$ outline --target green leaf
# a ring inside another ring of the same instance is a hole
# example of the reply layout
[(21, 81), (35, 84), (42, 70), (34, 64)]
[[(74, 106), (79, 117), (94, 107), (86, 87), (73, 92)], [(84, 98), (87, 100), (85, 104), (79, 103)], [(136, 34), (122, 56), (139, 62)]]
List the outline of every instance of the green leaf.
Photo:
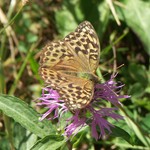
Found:
[(59, 128), (62, 132), (66, 126), (66, 121), (67, 119), (72, 117), (72, 113), (70, 112), (66, 112), (68, 113), (64, 113), (63, 115), (64, 116), (60, 118), (59, 121)]
[(124, 3), (125, 7), (119, 7), (118, 10), (117, 8), (120, 19), (121, 19), (126, 22), (129, 27), (136, 33), (141, 40), (148, 54), (150, 54), (150, 38), (149, 34), (150, 20), (149, 18), (150, 14), (150, 6), (149, 2), (144, 1), (140, 0), (123, 0), (122, 2)]
[[(69, 32), (74, 31), (78, 24), (76, 20), (75, 19), (74, 15), (77, 15), (73, 13), (77, 7), (78, 6), (76, 6), (69, 1), (66, 1), (66, 3), (64, 3), (63, 8), (55, 13), (55, 16), (57, 24), (56, 23), (57, 27), (57, 28), (62, 37), (66, 36)], [(71, 10), (69, 8), (71, 7), (69, 7), (70, 5), (73, 6)]]
[(147, 114), (145, 118), (142, 119), (141, 124), (146, 131), (146, 133), (150, 134), (150, 113), (148, 114)]
[(32, 55), (29, 60), (30, 62), (30, 66), (33, 72), (36, 74), (38, 73), (39, 64), (38, 64), (36, 60), (35, 62), (35, 58), (32, 56), (34, 55)]
[(55, 150), (62, 146), (66, 141), (62, 136), (50, 135), (51, 136), (47, 136), (37, 142), (30, 150), (51, 150), (49, 149), (54, 150)]
[(132, 145), (134, 145), (133, 139), (131, 137), (127, 132), (119, 127), (115, 126), (114, 128), (111, 128), (112, 134), (111, 132), (111, 136), (117, 137), (121, 137), (122, 138)]
[[(28, 131), (24, 128), (18, 123), (14, 122), (13, 127), (14, 127), (13, 130), (13, 140), (15, 148), (18, 150), (21, 149), (19, 150), (24, 150), (29, 149), (33, 146), (36, 141), (38, 137), (34, 134), (33, 134), (29, 131)], [(34, 136), (34, 140), (33, 138)], [(32, 143), (31, 141), (32, 139)]]
[(19, 51), (22, 52), (27, 53), (28, 48), (24, 42), (23, 41), (19, 41), (18, 48)]
[(14, 132), (13, 135), (13, 139), (14, 145), (16, 149), (17, 150), (29, 150), (36, 142), (38, 138), (35, 134), (33, 134), (29, 131), (28, 131), (24, 128), (18, 123), (16, 123), (12, 126), (14, 126), (13, 131)]
[(134, 64), (136, 63), (130, 63), (129, 67), (128, 68), (129, 70), (128, 71), (130, 74), (132, 78), (133, 79), (142, 85), (142, 87), (147, 87), (148, 83), (148, 74), (146, 69), (144, 65)]
[[(65, 8), (63, 10), (56, 12), (56, 16), (55, 14), (57, 23), (57, 28), (62, 37), (66, 36), (69, 32), (74, 31), (77, 26), (77, 22), (76, 24), (75, 21), (71, 13)], [(63, 19), (65, 20), (63, 21), (62, 22), (63, 18), (69, 18), (67, 20)], [(73, 23), (70, 23), (71, 22)]]
[(124, 111), (125, 110), (121, 111), (121, 114), (124, 116), (126, 116), (125, 119), (125, 120), (128, 125), (134, 132), (138, 138), (145, 146), (149, 147), (150, 145), (150, 140), (148, 136), (147, 135), (146, 137), (144, 133), (139, 126), (132, 120), (128, 117), (127, 117)]
[(141, 83), (137, 83), (139, 82), (132, 84), (132, 85), (129, 89), (130, 96), (131, 95), (132, 95), (131, 99), (134, 98), (132, 99), (137, 98), (138, 98), (145, 94), (144, 88)]
[(101, 1), (99, 5), (98, 4), (98, 9), (100, 16), (99, 14), (99, 19), (100, 25), (97, 26), (97, 33), (101, 39), (99, 40), (103, 39), (101, 38), (103, 37), (108, 25), (110, 16), (110, 10), (106, 1)]
[(27, 36), (27, 41), (30, 43), (36, 42), (38, 40), (38, 36), (33, 34), (34, 33), (28, 33)]
[[(94, 29), (96, 29), (98, 35), (102, 38), (103, 35), (107, 27), (109, 20), (110, 14), (110, 10), (106, 1), (100, 1), (102, 2), (96, 1), (88, 1), (86, 4), (84, 0), (78, 0), (72, 1), (64, 0), (64, 3), (62, 3), (62, 9), (58, 11), (55, 12), (55, 17), (57, 24), (56, 24), (60, 34), (61, 34), (63, 38), (65, 36), (70, 32), (71, 32), (75, 30), (78, 24), (85, 20), (87, 20), (91, 22), (94, 27), (98, 27)], [(89, 7), (90, 9), (90, 15), (89, 12)]]
[(39, 121), (39, 119), (40, 115), (31, 107), (26, 103), (20, 99), (13, 96), (4, 95), (0, 95), (0, 110), (4, 111), (3, 112), (3, 113), (12, 118), (17, 122), (21, 124), (24, 127), (41, 138), (51, 134), (57, 133), (55, 129), (50, 122), (50, 121), (45, 120), (43, 121)]

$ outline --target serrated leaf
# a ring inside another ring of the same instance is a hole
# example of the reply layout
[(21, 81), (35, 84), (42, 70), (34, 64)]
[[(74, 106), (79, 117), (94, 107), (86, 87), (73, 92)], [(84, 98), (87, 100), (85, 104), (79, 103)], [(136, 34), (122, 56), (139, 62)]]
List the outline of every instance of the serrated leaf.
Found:
[(4, 111), (3, 112), (3, 113), (12, 118), (17, 122), (21, 124), (24, 127), (41, 138), (51, 134), (57, 133), (55, 129), (50, 122), (50, 121), (45, 120), (43, 121), (39, 121), (39, 117), (40, 115), (31, 107), (26, 103), (20, 99), (13, 96), (4, 95), (0, 95), (0, 110)]
[(111, 136), (117, 137), (121, 137), (122, 138), (132, 145), (134, 145), (133, 139), (131, 137), (127, 132), (119, 127), (115, 126), (113, 127), (115, 128), (111, 128), (112, 134), (111, 132)]
[(67, 140), (64, 140), (62, 136), (50, 135), (52, 136), (47, 136), (37, 142), (30, 150), (55, 150), (62, 146), (66, 141)]
[(142, 131), (140, 127), (132, 120), (128, 117), (126, 115), (123, 110), (122, 112), (121, 110), (121, 114), (124, 116), (126, 116), (125, 119), (125, 120), (130, 128), (132, 129), (138, 138), (145, 146), (149, 147), (150, 143), (150, 141), (149, 137), (145, 136), (145, 135)]

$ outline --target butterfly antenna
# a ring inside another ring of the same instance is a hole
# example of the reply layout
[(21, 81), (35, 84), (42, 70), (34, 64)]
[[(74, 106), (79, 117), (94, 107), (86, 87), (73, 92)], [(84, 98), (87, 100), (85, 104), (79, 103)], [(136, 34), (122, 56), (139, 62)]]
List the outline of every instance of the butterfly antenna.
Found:
[[(117, 70), (124, 66), (124, 64), (122, 64), (115, 69)], [(111, 73), (106, 73), (102, 76), (105, 76)]]
[(121, 65), (116, 68), (119, 69), (125, 65), (123, 64), (121, 64)]

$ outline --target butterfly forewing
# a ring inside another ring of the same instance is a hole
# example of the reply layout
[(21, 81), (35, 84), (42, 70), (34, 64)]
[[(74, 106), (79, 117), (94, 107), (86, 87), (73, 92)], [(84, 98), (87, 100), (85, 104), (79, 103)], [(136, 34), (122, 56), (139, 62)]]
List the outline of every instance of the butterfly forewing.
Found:
[(40, 61), (40, 67), (39, 71), (46, 84), (50, 87), (57, 90), (60, 95), (62, 100), (64, 100), (68, 108), (73, 111), (77, 109), (81, 109), (88, 105), (92, 99), (94, 90), (94, 82), (86, 78), (79, 77), (78, 74), (90, 74), (94, 73), (96, 69), (99, 62), (99, 42), (96, 34), (92, 26), (89, 22), (85, 21), (79, 25), (75, 31), (71, 33), (62, 40), (55, 42), (50, 43), (46, 45), (41, 56)]
[(80, 60), (80, 64), (84, 70), (83, 71), (91, 72), (95, 72), (96, 69), (99, 63), (100, 51), (100, 47), (98, 38), (96, 33), (93, 27), (89, 22), (85, 21), (79, 25), (75, 31), (75, 32), (70, 33), (69, 35), (65, 37), (65, 41), (69, 48), (70, 47), (71, 47), (73, 52), (78, 56), (78, 60)]

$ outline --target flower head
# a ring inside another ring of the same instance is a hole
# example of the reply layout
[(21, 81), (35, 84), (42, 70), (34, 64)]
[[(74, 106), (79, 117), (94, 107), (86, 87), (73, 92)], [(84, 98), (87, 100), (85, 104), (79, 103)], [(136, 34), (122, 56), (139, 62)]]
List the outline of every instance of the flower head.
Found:
[(43, 88), (42, 93), (42, 97), (38, 99), (42, 102), (37, 103), (37, 105), (42, 106), (40, 105), (44, 106), (43, 105), (47, 108), (48, 108), (48, 111), (42, 115), (41, 119), (39, 120), (42, 120), (48, 116), (50, 114), (51, 114), (52, 111), (54, 111), (54, 115), (53, 118), (49, 118), (50, 120), (52, 119), (59, 118), (64, 112), (68, 111), (67, 107), (65, 105), (63, 100), (60, 100), (60, 97), (57, 91), (47, 87), (45, 88)]
[[(111, 127), (115, 127), (105, 119), (108, 117), (112, 117), (111, 118), (117, 121), (120, 119), (123, 119), (123, 117), (115, 113), (114, 111), (118, 109), (117, 107), (121, 104), (119, 100), (121, 98), (129, 98), (129, 96), (127, 95), (119, 95), (120, 90), (124, 85), (117, 86), (117, 84), (114, 80), (115, 76), (111, 76), (109, 80), (104, 83), (100, 84), (96, 84), (95, 87), (94, 94), (92, 102), (83, 109), (81, 110), (76, 110), (72, 115), (72, 117), (66, 120), (66, 124), (65, 131), (64, 135), (68, 137), (72, 136), (77, 134), (79, 130), (85, 126), (89, 125), (91, 128), (92, 136), (97, 140), (101, 137), (106, 135), (106, 129), (110, 134), (111, 132)], [(52, 89), (48, 87), (45, 88), (43, 88), (42, 95), (40, 99), (39, 97), (40, 103), (39, 101), (38, 105), (43, 105), (47, 108), (48, 108), (47, 112), (43, 114), (40, 120), (42, 120), (47, 117), (52, 113), (53, 110), (54, 114), (52, 118), (50, 117), (47, 119), (53, 119), (57, 118), (59, 119), (65, 112), (69, 111), (64, 101), (62, 100), (57, 91)], [(114, 105), (114, 107), (112, 108), (108, 108), (102, 107), (102, 100), (104, 100), (108, 101)]]

